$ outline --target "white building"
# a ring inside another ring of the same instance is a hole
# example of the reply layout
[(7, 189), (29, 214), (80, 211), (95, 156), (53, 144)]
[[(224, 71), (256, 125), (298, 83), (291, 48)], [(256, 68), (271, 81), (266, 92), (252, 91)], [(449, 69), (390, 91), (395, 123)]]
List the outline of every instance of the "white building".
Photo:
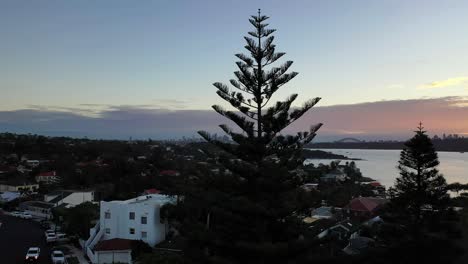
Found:
[(18, 192), (25, 191), (34, 192), (39, 189), (39, 185), (36, 183), (34, 183), (26, 181), (12, 180), (14, 181), (0, 182), (0, 191), (3, 192)]
[[(164, 241), (168, 230), (167, 222), (160, 217), (160, 208), (166, 204), (175, 202), (176, 198), (158, 194), (151, 194), (124, 201), (111, 201), (109, 202), (101, 201), (100, 208), (100, 219), (96, 226), (90, 230), (90, 237), (84, 244), (86, 252), (92, 263), (105, 263), (98, 260), (105, 259), (102, 255), (98, 255), (94, 247), (103, 241), (115, 239), (141, 240), (153, 246), (160, 242)], [(116, 254), (112, 250), (108, 250), (105, 254)]]
[(57, 175), (56, 171), (52, 171), (48, 172), (43, 172), (37, 175), (35, 178), (37, 183), (42, 182), (48, 184), (56, 183), (60, 181), (62, 179)]
[(94, 202), (94, 192), (91, 190), (85, 190), (87, 191), (81, 190), (76, 191), (70, 190), (58, 190), (60, 191), (55, 191), (51, 193), (44, 195), (44, 201), (50, 203), (54, 204), (57, 206), (64, 204), (68, 208), (73, 207), (85, 202)]
[(40, 161), (38, 160), (26, 160), (26, 164), (31, 167), (36, 167), (40, 165)]

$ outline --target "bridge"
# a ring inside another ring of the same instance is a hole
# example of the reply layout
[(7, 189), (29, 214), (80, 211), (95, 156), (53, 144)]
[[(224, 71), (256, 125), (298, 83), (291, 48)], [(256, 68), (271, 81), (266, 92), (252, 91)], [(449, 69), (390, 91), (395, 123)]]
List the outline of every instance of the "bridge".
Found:
[(335, 141), (335, 143), (360, 143), (364, 142), (355, 138), (345, 138)]

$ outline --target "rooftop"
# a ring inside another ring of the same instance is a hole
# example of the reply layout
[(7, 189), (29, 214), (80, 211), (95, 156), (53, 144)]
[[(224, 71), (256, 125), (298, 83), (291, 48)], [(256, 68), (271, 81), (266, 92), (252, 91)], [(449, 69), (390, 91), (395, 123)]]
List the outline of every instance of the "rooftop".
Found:
[(48, 177), (53, 177), (57, 176), (56, 173), (56, 171), (50, 171), (48, 172), (43, 172), (38, 174), (37, 176)]
[(349, 204), (345, 207), (355, 211), (363, 211), (370, 212), (374, 210), (381, 205), (382, 205), (387, 202), (387, 200), (382, 198), (370, 197), (357, 197), (359, 198), (355, 198), (349, 202)]
[(123, 250), (130, 250), (133, 240), (125, 239), (115, 238), (113, 239), (100, 241), (94, 248), (95, 251), (104, 251)]
[(36, 201), (27, 201), (22, 204), (26, 205), (31, 206), (42, 208), (48, 209), (54, 207), (54, 204), (46, 202)]
[(138, 197), (123, 201), (109, 201), (112, 203), (126, 204), (130, 204), (139, 203), (147, 201), (152, 201), (157, 203), (161, 205), (169, 203), (174, 203), (176, 199), (172, 196), (157, 194), (150, 194), (146, 195), (143, 195)]

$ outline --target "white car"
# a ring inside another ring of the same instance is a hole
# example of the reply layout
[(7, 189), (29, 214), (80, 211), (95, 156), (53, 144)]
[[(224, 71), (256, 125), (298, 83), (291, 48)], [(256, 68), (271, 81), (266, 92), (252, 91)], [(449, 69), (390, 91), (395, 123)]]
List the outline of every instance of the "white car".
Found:
[(52, 261), (53, 264), (65, 264), (66, 262), (65, 256), (63, 252), (59, 250), (54, 250), (51, 255)]
[(19, 217), (25, 219), (32, 219), (32, 215), (28, 213), (23, 212), (23, 213), (20, 214)]
[(10, 212), (10, 215), (16, 217), (18, 217), (23, 213), (18, 211), (12, 211), (14, 212)]
[(40, 254), (40, 248), (38, 247), (30, 247), (28, 250), (28, 251), (25, 258), (27, 262), (28, 261), (34, 262), (38, 261)]
[(46, 242), (53, 242), (57, 240), (57, 237), (55, 233), (47, 232), (45, 234), (46, 238)]
[(66, 234), (64, 233), (57, 232), (56, 235), (56, 237), (58, 241), (62, 241), (67, 240)]

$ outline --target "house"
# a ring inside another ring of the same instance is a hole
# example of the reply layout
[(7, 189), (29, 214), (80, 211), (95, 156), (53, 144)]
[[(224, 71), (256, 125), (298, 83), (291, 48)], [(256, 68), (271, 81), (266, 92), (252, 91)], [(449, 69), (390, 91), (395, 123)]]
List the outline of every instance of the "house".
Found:
[(38, 183), (31, 182), (27, 180), (23, 180), (16, 178), (14, 179), (8, 179), (10, 180), (0, 182), (0, 192), (10, 191), (11, 192), (16, 192), (27, 191), (32, 192), (36, 191), (39, 187)]
[(302, 188), (307, 191), (317, 190), (318, 189), (318, 185), (320, 184), (317, 183), (306, 183), (302, 185)]
[(57, 175), (56, 171), (50, 171), (49, 172), (45, 172), (39, 173), (36, 177), (35, 176), (36, 182), (40, 183), (51, 184), (59, 182), (61, 180), (59, 176)]
[(18, 192), (12, 192), (6, 191), (8, 192), (0, 192), (0, 203), (3, 202), (9, 202), (14, 200), (20, 197), (20, 193)]
[(21, 173), (27, 173), (33, 171), (27, 167), (23, 165), (19, 165), (16, 170)]
[(76, 190), (78, 191), (70, 190), (58, 190), (44, 195), (44, 201), (50, 203), (54, 204), (56, 206), (62, 205), (68, 208), (73, 207), (85, 202), (94, 202), (94, 190)]
[(154, 194), (158, 194), (162, 192), (161, 191), (155, 188), (151, 188), (151, 189), (144, 190), (143, 194), (142, 195)]
[(320, 181), (325, 182), (338, 182), (345, 181), (347, 177), (346, 173), (343, 172), (339, 170), (335, 170), (335, 171), (330, 172), (321, 177), (320, 176)]
[(32, 167), (36, 167), (40, 165), (40, 161), (38, 160), (26, 160), (25, 162), (27, 166)]
[(374, 195), (374, 196), (379, 197), (385, 197), (386, 191), (385, 186), (381, 185), (381, 183), (377, 181), (371, 181), (369, 182), (362, 182), (359, 184), (364, 185), (369, 186), (369, 187)]
[(349, 243), (343, 250), (346, 254), (351, 255), (355, 255), (363, 253), (366, 250), (373, 245), (374, 245), (375, 241), (372, 238), (364, 237), (359, 236), (359, 237), (349, 239)]
[(132, 263), (131, 254), (131, 248), (133, 240), (125, 239), (115, 238), (98, 242), (94, 248), (95, 256), (95, 263), (100, 263), (98, 264), (105, 263)]
[(160, 209), (164, 204), (175, 203), (176, 198), (165, 195), (157, 194), (150, 194), (123, 201), (111, 201), (109, 202), (101, 201), (100, 206), (100, 220), (90, 231), (90, 237), (83, 245), (87, 255), (93, 263), (98, 263), (98, 255), (96, 249), (97, 243), (114, 239), (140, 240), (152, 246), (164, 240), (168, 231), (168, 226), (167, 222), (161, 218)]
[(371, 197), (359, 197), (351, 200), (344, 208), (347, 212), (350, 217), (365, 219), (367, 219), (377, 216), (378, 212), (387, 201), (387, 200), (383, 198)]
[(328, 236), (332, 236), (337, 238), (340, 240), (345, 240), (349, 238), (356, 230), (358, 230), (359, 226), (358, 224), (352, 221), (348, 220), (344, 220), (344, 221), (339, 222), (336, 224), (325, 230), (316, 236), (320, 239)]
[(39, 218), (48, 219), (52, 219), (53, 215), (52, 214), (52, 209), (54, 206), (54, 204), (45, 202), (37, 201), (28, 201), (21, 203), (19, 206), (20, 209), (25, 211), (29, 213), (33, 216)]
[(311, 213), (311, 217), (318, 219), (330, 219), (334, 217), (335, 212), (337, 209), (340, 210), (340, 208), (336, 208), (324, 206), (323, 206), (313, 210)]

